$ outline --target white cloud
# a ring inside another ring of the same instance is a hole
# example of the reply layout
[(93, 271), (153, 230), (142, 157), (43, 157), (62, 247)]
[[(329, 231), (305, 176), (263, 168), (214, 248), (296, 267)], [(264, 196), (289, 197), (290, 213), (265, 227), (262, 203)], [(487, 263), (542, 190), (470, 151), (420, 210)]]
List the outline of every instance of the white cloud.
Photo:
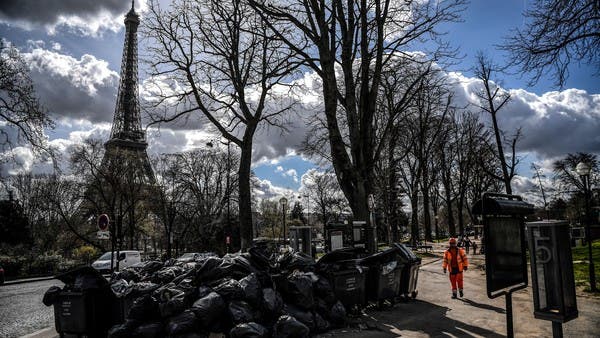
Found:
[[(0, 22), (18, 27), (27, 30), (42, 28), (49, 34), (56, 34), (58, 30), (64, 30), (83, 35), (96, 36), (100, 35), (105, 31), (117, 31), (123, 27), (123, 17), (132, 4), (128, 1), (120, 0), (46, 0), (42, 1), (34, 0), (3, 0), (0, 4)], [(146, 0), (137, 0), (136, 5), (136, 11), (141, 14), (147, 10)]]
[(31, 76), (35, 84), (35, 88), (43, 103), (55, 117), (61, 119), (84, 120), (96, 122), (105, 122), (112, 121), (114, 110), (119, 79), (119, 74), (109, 68), (108, 62), (97, 58), (92, 55), (86, 54), (77, 59), (69, 55), (62, 54), (56, 51), (48, 50), (36, 46), (28, 52), (20, 53), (31, 69)]

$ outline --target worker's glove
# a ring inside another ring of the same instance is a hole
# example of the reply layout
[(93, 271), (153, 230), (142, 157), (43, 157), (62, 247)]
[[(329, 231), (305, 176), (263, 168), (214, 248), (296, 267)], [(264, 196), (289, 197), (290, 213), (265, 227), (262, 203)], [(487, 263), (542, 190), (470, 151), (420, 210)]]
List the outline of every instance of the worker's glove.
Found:
[(446, 269), (444, 267), (443, 271), (445, 275), (446, 272)]
[(466, 266), (462, 269), (465, 271), (467, 271), (468, 270), (468, 266)]

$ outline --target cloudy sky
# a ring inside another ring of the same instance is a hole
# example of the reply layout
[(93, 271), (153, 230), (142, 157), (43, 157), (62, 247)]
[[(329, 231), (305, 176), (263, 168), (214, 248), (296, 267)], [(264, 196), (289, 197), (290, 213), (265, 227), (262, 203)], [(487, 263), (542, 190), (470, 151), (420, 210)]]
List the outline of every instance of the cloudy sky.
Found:
[[(64, 150), (90, 136), (107, 140), (113, 115), (119, 76), (124, 33), (123, 16), (132, 4), (127, 0), (1, 0), (0, 5), (0, 37), (18, 48), (29, 65), (39, 95), (57, 123), (56, 129), (48, 133), (53, 144)], [(590, 76), (598, 71), (575, 63), (570, 69), (570, 77), (563, 89), (554, 88), (552, 79), (543, 79), (533, 87), (527, 86), (527, 79), (516, 75), (504, 75), (502, 85), (511, 91), (513, 99), (500, 118), (500, 122), (507, 133), (521, 126), (525, 136), (519, 145), (520, 154), (523, 158), (515, 183), (517, 191), (524, 193), (536, 190), (529, 167), (533, 161), (548, 169), (553, 160), (570, 152), (582, 151), (600, 153), (600, 80)], [(477, 84), (470, 71), (477, 51), (482, 50), (493, 57), (495, 62), (502, 63), (505, 57), (495, 48), (510, 31), (523, 25), (524, 20), (521, 14), (527, 4), (525, 0), (481, 1), (473, 0), (463, 15), (465, 22), (448, 24), (443, 27), (448, 33), (447, 38), (465, 57), (457, 64), (446, 70), (449, 77), (456, 80), (455, 91), (460, 98), (469, 101)], [(316, 167), (296, 150), (304, 135), (303, 123), (299, 123), (287, 134), (283, 135), (278, 131), (264, 131), (257, 136), (253, 169), (261, 181), (261, 188), (266, 196), (272, 196), (286, 192), (299, 191), (303, 176)], [(159, 131), (149, 130), (149, 153), (154, 154), (186, 150), (202, 147), (213, 138), (207, 130), (163, 126)], [(25, 149), (16, 149), (17, 159), (10, 170), (44, 170), (43, 166), (33, 165), (33, 156)], [(143, 15), (147, 7), (145, 0), (136, 0), (136, 10)], [(139, 68), (141, 84), (148, 78), (142, 63)], [(313, 81), (312, 74), (305, 74), (305, 82), (310, 85)], [(144, 45), (141, 41), (139, 53), (144, 53)]]

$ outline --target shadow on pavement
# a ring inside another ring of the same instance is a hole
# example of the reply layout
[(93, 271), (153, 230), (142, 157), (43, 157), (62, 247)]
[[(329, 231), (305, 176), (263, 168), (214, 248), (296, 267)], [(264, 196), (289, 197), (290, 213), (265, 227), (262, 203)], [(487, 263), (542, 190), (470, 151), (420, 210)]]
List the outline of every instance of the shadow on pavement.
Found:
[(490, 305), (475, 302), (469, 299), (461, 298), (460, 300), (468, 305), (482, 309), (494, 311), (501, 314), (505, 314), (505, 309)]
[[(448, 317), (447, 313), (452, 310), (447, 307), (437, 305), (427, 302), (418, 300), (413, 302), (398, 305), (393, 311), (385, 312), (380, 312), (376, 314), (377, 318), (370, 317), (369, 321), (370, 326), (376, 326), (379, 332), (378, 336), (386, 336), (393, 337), (401, 336), (398, 331), (412, 331), (426, 334), (432, 337), (445, 337), (449, 336), (468, 337), (482, 336), (485, 337), (505, 337), (505, 336), (481, 327), (471, 325), (461, 321)], [(478, 314), (478, 310), (474, 310), (462, 316), (468, 318), (472, 318)], [(401, 315), (404, 312), (406, 316)]]

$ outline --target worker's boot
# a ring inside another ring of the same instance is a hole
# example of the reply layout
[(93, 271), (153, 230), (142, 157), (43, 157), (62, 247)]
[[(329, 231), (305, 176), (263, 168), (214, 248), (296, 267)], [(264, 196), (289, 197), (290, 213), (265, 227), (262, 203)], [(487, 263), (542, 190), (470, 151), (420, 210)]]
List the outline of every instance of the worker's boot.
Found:
[(464, 297), (463, 289), (459, 289), (459, 294), (461, 298)]
[(456, 290), (453, 290), (452, 293), (452, 297), (450, 298), (455, 299), (457, 298), (457, 295)]

